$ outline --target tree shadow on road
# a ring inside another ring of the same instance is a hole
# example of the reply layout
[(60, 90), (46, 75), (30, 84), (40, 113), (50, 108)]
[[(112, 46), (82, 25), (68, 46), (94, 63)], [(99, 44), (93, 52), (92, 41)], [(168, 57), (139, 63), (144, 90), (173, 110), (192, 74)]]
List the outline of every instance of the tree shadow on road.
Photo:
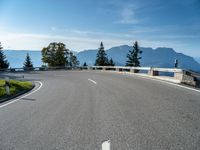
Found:
[(32, 101), (36, 101), (36, 99), (28, 98), (21, 98), (21, 100)]

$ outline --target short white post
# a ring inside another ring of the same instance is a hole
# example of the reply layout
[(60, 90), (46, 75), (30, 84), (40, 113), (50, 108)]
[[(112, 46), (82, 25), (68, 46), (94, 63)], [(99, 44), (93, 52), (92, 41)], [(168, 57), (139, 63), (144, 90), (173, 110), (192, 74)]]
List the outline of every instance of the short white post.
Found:
[(5, 82), (6, 94), (9, 95), (10, 95), (10, 86), (9, 88), (10, 82), (9, 77), (7, 77), (5, 78)]
[(114, 69), (119, 72), (121, 70), (118, 68)]

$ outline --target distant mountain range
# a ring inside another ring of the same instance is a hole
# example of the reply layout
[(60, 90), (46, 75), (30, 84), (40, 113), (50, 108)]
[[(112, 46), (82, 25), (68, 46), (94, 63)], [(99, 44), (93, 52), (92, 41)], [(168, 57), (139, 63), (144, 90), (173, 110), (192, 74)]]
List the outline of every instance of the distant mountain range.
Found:
[(200, 62), (200, 57), (196, 57), (194, 58), (199, 64)]
[[(143, 52), (141, 56), (142, 56), (141, 63), (142, 66), (163, 67), (167, 67), (171, 68), (174, 67), (174, 60), (177, 59), (178, 59), (180, 68), (190, 69), (196, 71), (200, 71), (200, 64), (193, 58), (184, 54), (175, 52), (172, 48), (156, 48), (156, 49), (140, 47)], [(126, 62), (126, 58), (127, 54), (132, 48), (131, 46), (125, 45), (121, 45), (123, 46), (119, 46), (111, 48), (106, 51), (108, 55), (108, 57), (113, 59), (116, 65), (123, 66), (124, 66)], [(78, 59), (82, 65), (85, 61), (89, 65), (93, 65), (95, 61), (97, 50), (86, 50), (79, 52), (77, 55)]]
[(23, 67), (23, 64), (25, 60), (26, 55), (28, 52), (32, 60), (34, 66), (37, 67), (41, 66), (42, 65), (41, 56), (41, 51), (35, 50), (30, 50), (32, 51), (28, 50), (4, 50), (4, 54), (6, 55), (8, 62), (9, 60), (10, 66), (10, 67), (15, 68), (19, 68)]
[[(170, 68), (174, 66), (174, 60), (177, 59), (179, 60), (179, 67), (181, 68), (190, 69), (196, 71), (200, 71), (200, 64), (193, 58), (184, 54), (175, 52), (172, 48), (156, 48), (156, 49), (140, 47), (143, 52), (141, 56), (142, 56), (141, 63), (142, 66), (163, 67), (170, 67)], [(41, 58), (41, 51), (16, 50), (5, 50), (4, 52), (7, 57), (8, 61), (10, 62), (10, 66), (14, 68), (18, 67), (22, 67), (26, 55), (28, 52), (33, 62), (34, 66), (40, 66), (42, 65)], [(121, 45), (123, 46), (118, 46), (110, 48), (106, 52), (108, 55), (108, 57), (113, 59), (116, 65), (122, 66), (125, 65), (126, 60), (126, 56), (128, 52), (128, 51), (132, 49), (132, 47), (127, 45)], [(76, 53), (77, 57), (80, 62), (80, 66), (81, 65), (85, 62), (89, 65), (94, 65), (95, 59), (96, 59), (96, 55), (98, 50), (85, 50), (80, 52)]]

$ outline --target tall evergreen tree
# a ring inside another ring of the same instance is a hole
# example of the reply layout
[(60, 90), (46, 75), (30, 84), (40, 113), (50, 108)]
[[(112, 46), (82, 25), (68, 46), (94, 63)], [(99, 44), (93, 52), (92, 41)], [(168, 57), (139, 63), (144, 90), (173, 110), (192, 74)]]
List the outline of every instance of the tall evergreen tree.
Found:
[(138, 42), (136, 41), (133, 46), (133, 49), (129, 51), (129, 53), (127, 55), (127, 59), (128, 59), (126, 63), (126, 66), (139, 67), (140, 65), (140, 61), (141, 57), (138, 55), (142, 54), (142, 52), (139, 48)]
[(3, 52), (3, 47), (1, 45), (1, 41), (0, 44), (0, 69), (7, 69), (9, 67), (9, 63), (6, 59), (6, 57)]
[(86, 62), (84, 62), (83, 66), (86, 67), (88, 66)]
[(23, 66), (24, 70), (33, 70), (33, 64), (30, 57), (28, 53), (27, 53), (24, 64), (24, 68)]
[(112, 58), (109, 60), (109, 66), (115, 66), (115, 64)]
[(108, 60), (107, 55), (104, 49), (103, 42), (101, 42), (100, 47), (97, 53), (95, 64), (97, 66), (105, 66), (109, 65), (109, 61)]

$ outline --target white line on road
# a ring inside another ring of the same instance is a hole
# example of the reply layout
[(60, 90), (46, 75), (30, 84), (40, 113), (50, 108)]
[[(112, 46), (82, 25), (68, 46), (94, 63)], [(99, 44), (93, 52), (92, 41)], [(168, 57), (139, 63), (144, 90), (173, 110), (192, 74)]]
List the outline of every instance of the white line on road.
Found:
[(199, 92), (200, 94), (200, 90), (186, 86), (175, 83), (173, 83), (169, 81), (165, 81), (160, 79), (156, 79), (151, 77), (148, 77), (137, 74), (130, 73), (126, 73), (123, 75), (127, 75), (126, 74), (135, 76), (143, 78), (148, 79), (155, 81), (161, 82), (167, 84), (176, 86), (182, 88), (190, 90), (197, 92)]
[(102, 150), (110, 150), (110, 140), (106, 141), (105, 140), (102, 144)]
[(0, 108), (2, 108), (15, 102), (30, 95), (36, 92), (41, 89), (42, 85), (43, 86), (42, 82), (38, 81), (34, 81), (37, 82), (41, 85), (37, 88), (37, 89), (21, 97), (9, 102), (2, 105), (0, 105)]
[(97, 82), (91, 79), (87, 79), (90, 81), (95, 84), (97, 84)]
[(141, 76), (143, 78), (152, 80), (157, 81), (171, 85), (172, 85), (186, 89), (198, 92), (200, 93), (200, 90), (192, 88), (182, 85), (174, 83), (161, 80), (157, 79), (154, 79), (149, 77), (145, 77)]

